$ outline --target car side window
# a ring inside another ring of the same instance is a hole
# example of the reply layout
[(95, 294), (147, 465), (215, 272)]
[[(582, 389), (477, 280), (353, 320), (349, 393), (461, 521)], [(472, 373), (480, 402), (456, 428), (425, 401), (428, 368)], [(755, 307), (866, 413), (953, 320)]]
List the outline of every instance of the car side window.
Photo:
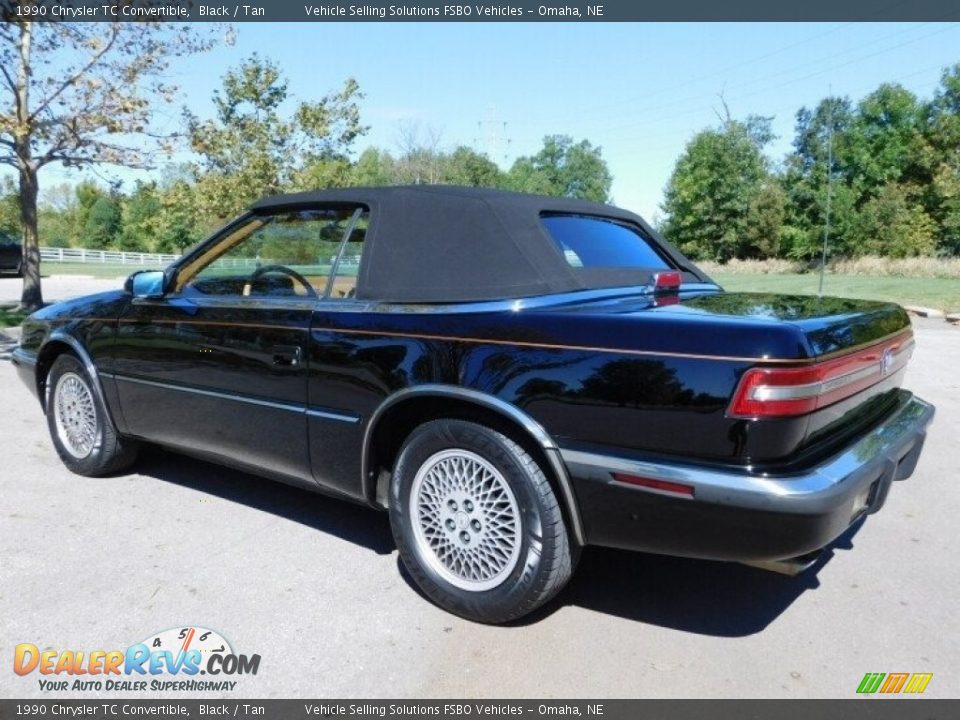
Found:
[(178, 280), (178, 288), (184, 295), (291, 298), (324, 296), (346, 232), (354, 218), (356, 208), (342, 208), (301, 210), (256, 217), (230, 232), (181, 270)]
[(339, 258), (330, 287), (329, 300), (350, 299), (355, 297), (364, 242), (368, 225), (369, 213), (364, 212), (357, 220)]
[(643, 233), (640, 228), (611, 218), (562, 214), (544, 214), (540, 220), (569, 265), (574, 268), (630, 268), (669, 269), (672, 265), (658, 252), (654, 241)]

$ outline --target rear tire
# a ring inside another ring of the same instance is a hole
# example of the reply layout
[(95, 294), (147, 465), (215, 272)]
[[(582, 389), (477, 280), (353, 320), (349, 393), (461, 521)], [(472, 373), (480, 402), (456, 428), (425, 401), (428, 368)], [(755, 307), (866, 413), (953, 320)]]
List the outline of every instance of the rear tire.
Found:
[(403, 563), (418, 586), (437, 605), (464, 618), (485, 623), (502, 623), (521, 618), (549, 600), (568, 582), (572, 572), (571, 545), (559, 503), (541, 467), (520, 445), (501, 433), (479, 424), (460, 420), (444, 419), (423, 424), (410, 435), (400, 452), (390, 489), (390, 515), (392, 529)]
[(118, 436), (114, 430), (106, 410), (93, 389), (93, 382), (82, 363), (72, 354), (63, 354), (55, 359), (47, 378), (48, 398), (46, 411), (49, 431), (58, 455), (71, 472), (86, 476), (99, 476), (121, 471), (135, 463), (139, 444), (132, 440)]

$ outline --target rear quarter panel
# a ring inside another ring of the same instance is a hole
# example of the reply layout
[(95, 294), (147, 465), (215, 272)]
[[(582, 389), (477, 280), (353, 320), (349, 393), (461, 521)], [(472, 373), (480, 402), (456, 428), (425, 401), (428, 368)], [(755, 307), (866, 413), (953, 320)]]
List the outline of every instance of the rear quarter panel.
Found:
[[(764, 332), (743, 323), (708, 324), (701, 319), (668, 318), (654, 315), (642, 323), (633, 317), (567, 315), (529, 311), (437, 312), (318, 312), (313, 320), (310, 364), (310, 406), (357, 412), (366, 420), (387, 397), (402, 389), (432, 382), (469, 388), (514, 404), (538, 422), (563, 447), (682, 457), (732, 463), (787, 454), (801, 444), (806, 428), (806, 420), (759, 424), (725, 417), (728, 401), (742, 373), (764, 354), (797, 352), (796, 332), (780, 322)], [(704, 354), (719, 350), (721, 344), (759, 354), (744, 357)], [(659, 346), (673, 350), (640, 349)]]

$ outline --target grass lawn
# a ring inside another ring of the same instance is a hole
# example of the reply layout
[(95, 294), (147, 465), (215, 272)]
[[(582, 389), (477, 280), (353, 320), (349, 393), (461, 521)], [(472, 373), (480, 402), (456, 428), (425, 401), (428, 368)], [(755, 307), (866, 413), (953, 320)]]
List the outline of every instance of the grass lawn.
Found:
[(44, 261), (41, 265), (41, 276), (46, 277), (52, 275), (81, 275), (99, 278), (125, 278), (137, 270), (146, 269), (163, 269), (163, 265), (137, 265), (129, 264), (125, 265), (104, 263), (63, 263)]
[(18, 312), (15, 305), (13, 306), (0, 306), (0, 328), (13, 327), (20, 325), (27, 315), (26, 313)]
[[(936, 278), (881, 277), (828, 274), (824, 280), (824, 295), (874, 300), (892, 301), (904, 305), (914, 305), (934, 308), (949, 312), (960, 311), (960, 280)], [(733, 274), (713, 273), (712, 277), (727, 290), (785, 293), (790, 294), (817, 294), (819, 277), (816, 273), (806, 274)]]

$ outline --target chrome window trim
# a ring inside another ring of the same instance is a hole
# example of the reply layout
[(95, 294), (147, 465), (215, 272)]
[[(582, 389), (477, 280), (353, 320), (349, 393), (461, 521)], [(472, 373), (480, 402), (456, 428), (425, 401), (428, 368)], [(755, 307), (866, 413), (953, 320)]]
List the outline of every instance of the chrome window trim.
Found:
[(325, 301), (336, 300), (331, 295), (333, 287), (343, 254), (350, 237), (353, 233), (359, 220), (365, 212), (370, 212), (363, 206), (357, 206), (349, 221), (348, 225), (343, 234), (333, 263), (330, 272), (323, 295), (319, 299)]

